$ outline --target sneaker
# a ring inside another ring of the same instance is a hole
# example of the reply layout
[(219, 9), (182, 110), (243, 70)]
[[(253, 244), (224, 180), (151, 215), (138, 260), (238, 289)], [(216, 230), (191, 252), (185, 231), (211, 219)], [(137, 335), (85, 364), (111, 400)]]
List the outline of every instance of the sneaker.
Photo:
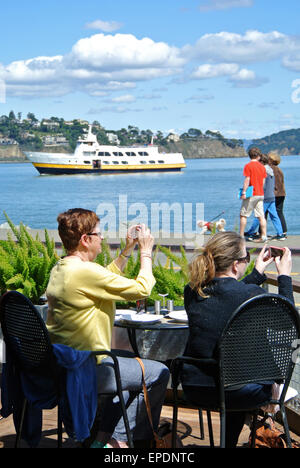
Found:
[(246, 241), (253, 241), (254, 239), (255, 238), (250, 235), (245, 236), (247, 235), (245, 235), (244, 237)]
[(287, 239), (285, 235), (284, 234), (280, 235), (274, 236), (273, 240), (283, 241)]
[(267, 240), (267, 237), (260, 237), (262, 238), (254, 239), (255, 244), (256, 243), (263, 243), (267, 242), (268, 238)]

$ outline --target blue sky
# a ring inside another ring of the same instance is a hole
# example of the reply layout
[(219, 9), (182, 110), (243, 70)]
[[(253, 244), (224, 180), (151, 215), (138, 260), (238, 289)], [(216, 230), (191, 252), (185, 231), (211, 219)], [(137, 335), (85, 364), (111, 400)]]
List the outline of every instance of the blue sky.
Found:
[(13, 4), (5, 3), (0, 10), (0, 116), (12, 110), (25, 118), (28, 112), (34, 112), (37, 118), (56, 116), (69, 120), (77, 118), (100, 122), (106, 129), (118, 129), (132, 125), (148, 130), (181, 133), (191, 128), (218, 130), (227, 137), (252, 139), (287, 129), (300, 127), (300, 67), (299, 0), (161, 0), (84, 0), (43, 0), (14, 0)]

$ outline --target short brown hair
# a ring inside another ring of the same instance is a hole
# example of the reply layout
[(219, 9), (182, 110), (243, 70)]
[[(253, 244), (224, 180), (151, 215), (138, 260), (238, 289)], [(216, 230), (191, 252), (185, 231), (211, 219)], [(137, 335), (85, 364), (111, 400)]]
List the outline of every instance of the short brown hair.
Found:
[(248, 154), (250, 158), (251, 159), (255, 159), (262, 156), (262, 153), (260, 149), (256, 147), (253, 147), (249, 149)]
[(268, 153), (268, 157), (270, 161), (270, 163), (276, 166), (280, 164), (281, 160), (280, 156), (279, 155), (279, 154), (274, 151)]
[(243, 256), (242, 250), (244, 238), (234, 231), (229, 231), (225, 232), (219, 232), (210, 238), (202, 250), (189, 265), (190, 279), (190, 287), (203, 297), (207, 297), (204, 291), (204, 288), (209, 285), (217, 273), (221, 273), (226, 272), (232, 263)]
[(93, 211), (85, 209), (79, 208), (74, 208), (62, 213), (58, 215), (57, 219), (58, 223), (58, 231), (63, 244), (65, 248), (68, 252), (72, 252), (77, 248), (82, 235), (92, 232), (95, 227), (100, 220), (97, 215)]
[(263, 153), (260, 159), (260, 161), (263, 165), (267, 165), (268, 163), (268, 155), (264, 154)]

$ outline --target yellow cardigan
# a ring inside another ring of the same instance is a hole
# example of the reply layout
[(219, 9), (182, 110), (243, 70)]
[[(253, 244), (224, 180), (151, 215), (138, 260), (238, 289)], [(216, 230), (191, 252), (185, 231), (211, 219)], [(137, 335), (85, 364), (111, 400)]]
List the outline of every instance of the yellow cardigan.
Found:
[[(52, 343), (64, 344), (79, 350), (111, 350), (111, 339), (114, 322), (116, 300), (136, 300), (149, 296), (155, 283), (153, 275), (142, 269), (136, 280), (125, 278), (114, 262), (106, 268), (92, 262), (84, 262), (75, 257), (67, 257), (60, 260), (52, 270), (46, 293), (48, 300), (48, 311), (47, 326)], [(104, 356), (99, 356), (96, 361), (100, 363)]]

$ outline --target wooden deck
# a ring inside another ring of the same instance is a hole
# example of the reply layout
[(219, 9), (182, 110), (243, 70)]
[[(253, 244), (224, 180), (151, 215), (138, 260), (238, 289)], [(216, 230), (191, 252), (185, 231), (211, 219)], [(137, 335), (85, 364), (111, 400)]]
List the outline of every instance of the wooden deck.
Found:
[[(204, 413), (205, 439), (201, 441), (200, 436), (198, 416), (198, 412), (194, 410), (184, 409), (179, 409), (179, 414), (178, 435), (181, 437), (184, 447), (193, 449), (198, 448), (209, 448), (209, 443), (208, 430), (206, 422), (206, 413)], [(45, 410), (43, 413), (43, 433), (39, 448), (56, 448), (56, 409), (51, 410)], [(0, 420), (0, 448), (14, 448), (15, 432), (12, 416), (7, 418)], [(212, 413), (212, 418), (214, 433), (215, 446), (217, 447), (219, 443), (219, 415), (216, 413)], [(238, 447), (246, 449), (249, 435), (249, 428), (245, 425), (240, 437)], [(63, 448), (79, 448), (64, 432), (63, 437)], [(161, 417), (162, 420), (172, 420), (172, 408), (164, 406)], [(21, 440), (21, 448), (28, 448), (27, 444)], [(292, 434), (292, 437), (299, 439)]]

